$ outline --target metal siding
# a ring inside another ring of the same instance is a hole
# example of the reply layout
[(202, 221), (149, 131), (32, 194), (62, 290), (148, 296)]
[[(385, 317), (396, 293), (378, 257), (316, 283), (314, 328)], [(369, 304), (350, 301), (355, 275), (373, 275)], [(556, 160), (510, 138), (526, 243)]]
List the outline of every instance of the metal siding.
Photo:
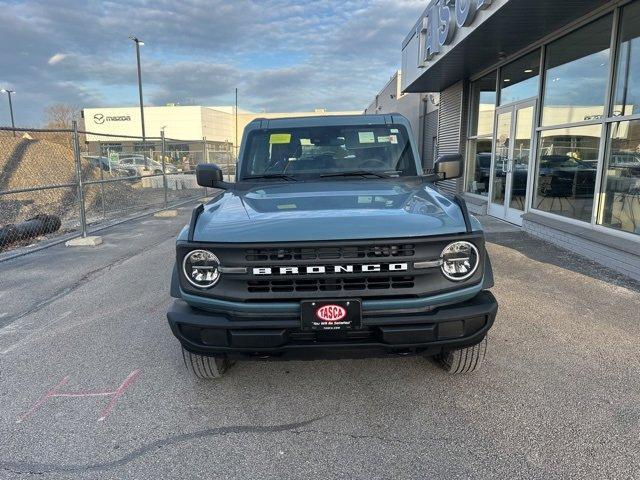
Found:
[(425, 169), (429, 169), (433, 168), (434, 158), (436, 145), (434, 145), (433, 139), (437, 137), (438, 133), (438, 110), (427, 113), (423, 118), (424, 123), (423, 134), (423, 149), (422, 156), (423, 166)]
[[(437, 155), (463, 153), (461, 143), (461, 134), (462, 136), (461, 122), (463, 114), (464, 86), (464, 82), (460, 82), (441, 92), (438, 114), (438, 146)], [(439, 189), (445, 192), (454, 194), (461, 191), (462, 182), (460, 178), (453, 180), (443, 181), (438, 183)]]

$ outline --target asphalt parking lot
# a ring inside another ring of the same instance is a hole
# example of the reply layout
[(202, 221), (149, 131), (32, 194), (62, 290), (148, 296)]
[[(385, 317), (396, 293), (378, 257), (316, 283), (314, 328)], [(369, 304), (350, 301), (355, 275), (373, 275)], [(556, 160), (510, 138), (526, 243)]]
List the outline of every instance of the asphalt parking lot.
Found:
[(164, 315), (169, 302), (168, 285), (173, 259), (173, 238), (188, 218), (189, 209), (182, 209), (177, 219), (147, 218), (102, 231), (105, 243), (94, 249), (55, 247), (0, 264), (0, 478), (89, 479), (230, 478), (640, 478), (640, 286), (582, 258), (529, 237), (499, 222), (486, 220), (500, 310), (490, 337), (488, 357), (481, 373), (449, 377), (424, 358), (405, 358), (304, 362), (246, 362), (236, 364), (226, 377), (214, 383), (195, 380), (184, 369), (177, 341), (172, 337)]

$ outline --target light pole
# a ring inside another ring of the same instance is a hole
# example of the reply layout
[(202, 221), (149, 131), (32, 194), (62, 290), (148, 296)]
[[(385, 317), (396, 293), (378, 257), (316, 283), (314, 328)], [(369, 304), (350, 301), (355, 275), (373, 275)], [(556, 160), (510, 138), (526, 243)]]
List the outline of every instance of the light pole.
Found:
[(144, 111), (143, 101), (142, 84), (141, 74), (140, 51), (140, 46), (143, 46), (145, 44), (140, 39), (134, 36), (129, 36), (130, 39), (135, 42), (136, 47), (137, 67), (138, 78), (139, 96), (140, 107), (141, 117), (142, 135), (143, 145), (146, 140), (145, 130)]
[(14, 137), (16, 136), (15, 127), (14, 117), (12, 105), (12, 101), (11, 97), (12, 93), (15, 93), (15, 91), (8, 89), (1, 89), (0, 92), (5, 93), (7, 93), (8, 97), (10, 113), (12, 128), (13, 128), (12, 132)]

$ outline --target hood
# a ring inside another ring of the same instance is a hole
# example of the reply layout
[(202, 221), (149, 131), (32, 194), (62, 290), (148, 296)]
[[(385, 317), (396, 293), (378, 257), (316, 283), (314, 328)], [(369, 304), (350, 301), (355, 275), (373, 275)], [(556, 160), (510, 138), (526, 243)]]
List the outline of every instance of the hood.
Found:
[(461, 210), (457, 204), (439, 192), (433, 185), (421, 183), (414, 180), (392, 179), (359, 179), (355, 180), (322, 180), (310, 182), (282, 182), (256, 185), (245, 191), (239, 189), (226, 192), (206, 205), (198, 220), (194, 233), (194, 240), (202, 242), (245, 243), (400, 238), (451, 234), (465, 232), (465, 225)]

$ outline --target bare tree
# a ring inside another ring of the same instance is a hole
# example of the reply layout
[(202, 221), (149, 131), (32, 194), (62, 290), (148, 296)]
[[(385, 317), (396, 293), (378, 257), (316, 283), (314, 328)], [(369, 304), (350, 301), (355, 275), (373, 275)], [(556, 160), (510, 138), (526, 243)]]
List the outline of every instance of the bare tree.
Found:
[(76, 106), (60, 103), (49, 105), (44, 111), (45, 121), (45, 128), (50, 129), (68, 129), (72, 128), (72, 122), (75, 120), (79, 122), (80, 118), (80, 113), (79, 108), (75, 107)]
[[(45, 108), (44, 113), (45, 123), (44, 128), (54, 130), (68, 130), (72, 129), (72, 123), (75, 119), (79, 125), (81, 116), (79, 107), (62, 103), (52, 104)], [(72, 149), (73, 145), (72, 136), (67, 132), (49, 132), (35, 134), (34, 138), (38, 140), (45, 140), (63, 145)]]

